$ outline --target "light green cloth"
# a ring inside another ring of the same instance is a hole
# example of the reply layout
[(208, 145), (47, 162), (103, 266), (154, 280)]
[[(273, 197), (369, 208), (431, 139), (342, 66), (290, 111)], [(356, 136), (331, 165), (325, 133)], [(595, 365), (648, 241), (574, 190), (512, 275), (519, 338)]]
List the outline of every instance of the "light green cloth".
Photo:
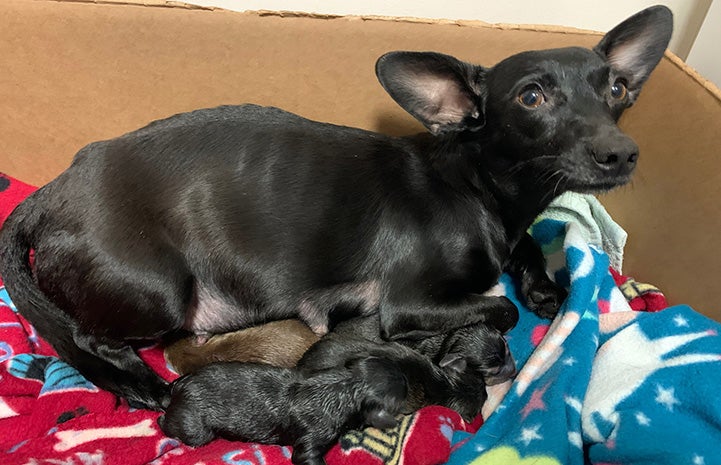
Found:
[(541, 214), (537, 220), (550, 219), (568, 223), (572, 222), (578, 224), (587, 243), (594, 245), (604, 250), (608, 256), (610, 265), (613, 269), (620, 273), (622, 272), (623, 254), (627, 238), (627, 232), (613, 220), (599, 200), (592, 195), (566, 192), (554, 200)]

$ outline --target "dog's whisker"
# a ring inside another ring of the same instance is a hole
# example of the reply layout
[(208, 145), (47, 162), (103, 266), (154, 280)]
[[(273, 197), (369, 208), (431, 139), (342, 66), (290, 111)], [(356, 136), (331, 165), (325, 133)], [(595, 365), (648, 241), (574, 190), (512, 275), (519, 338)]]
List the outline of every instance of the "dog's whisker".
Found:
[(564, 179), (563, 173), (561, 170), (557, 170), (557, 172), (556, 172), (559, 176), (559, 178), (553, 190), (553, 197), (555, 197), (557, 192), (557, 190), (561, 183)]
[(523, 169), (529, 165), (533, 163), (537, 163), (544, 159), (554, 159), (557, 157), (550, 155), (544, 155), (531, 159), (527, 160), (523, 160), (517, 163), (509, 168), (505, 171), (503, 179), (506, 180)]

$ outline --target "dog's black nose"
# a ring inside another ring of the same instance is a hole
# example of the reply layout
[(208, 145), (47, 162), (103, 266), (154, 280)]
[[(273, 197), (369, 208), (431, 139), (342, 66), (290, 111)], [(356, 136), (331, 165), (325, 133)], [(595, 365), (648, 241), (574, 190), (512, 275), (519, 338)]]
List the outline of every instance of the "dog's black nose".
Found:
[(596, 163), (600, 166), (607, 169), (615, 169), (632, 168), (635, 164), (638, 158), (638, 146), (628, 137), (616, 130), (599, 136), (596, 142), (591, 148), (591, 153)]
[(594, 151), (593, 156), (594, 160), (600, 165), (612, 166), (623, 163), (634, 164), (638, 157), (638, 151), (636, 150), (631, 152), (610, 151), (608, 152), (598, 152)]

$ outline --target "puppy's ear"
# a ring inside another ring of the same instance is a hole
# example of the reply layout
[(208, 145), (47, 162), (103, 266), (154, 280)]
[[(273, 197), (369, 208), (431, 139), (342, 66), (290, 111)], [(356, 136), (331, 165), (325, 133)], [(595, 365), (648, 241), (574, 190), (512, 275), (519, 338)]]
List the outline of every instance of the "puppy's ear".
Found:
[(666, 6), (658, 5), (646, 9), (632, 16), (608, 32), (594, 49), (598, 53), (603, 56), (614, 70), (627, 80), (627, 86), (631, 103), (635, 100), (643, 84), (662, 58), (672, 35), (673, 27), (673, 14)]
[(457, 353), (448, 353), (439, 361), (439, 366), (445, 370), (456, 374), (461, 373), (466, 369), (467, 365), (466, 359)]
[(427, 127), (435, 135), (450, 132), (459, 132), (467, 129), (476, 130), (482, 127), (484, 123), (483, 99), (485, 86), (483, 82), (484, 68), (463, 62), (447, 55), (429, 52), (409, 52), (400, 51), (388, 53), (380, 57), (376, 64), (376, 74), (383, 87), (397, 103)]

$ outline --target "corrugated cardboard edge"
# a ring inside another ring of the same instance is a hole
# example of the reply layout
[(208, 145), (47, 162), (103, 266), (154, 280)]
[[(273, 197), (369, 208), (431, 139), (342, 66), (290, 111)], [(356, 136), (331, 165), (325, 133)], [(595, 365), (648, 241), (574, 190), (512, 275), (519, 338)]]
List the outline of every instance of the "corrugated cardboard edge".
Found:
[(211, 11), (218, 10), (224, 10), (220, 8), (197, 5), (181, 2), (165, 0), (34, 0), (36, 1), (40, 1), (60, 3), (80, 3), (100, 5), (127, 6), (153, 7), (172, 8), (179, 8), (193, 10), (207, 10)]
[[(101, 5), (134, 6), (189, 9), (194, 10), (221, 11), (247, 15), (322, 19), (335, 20), (340, 19), (350, 21), (388, 21), (427, 24), (436, 24), (455, 25), (461, 27), (486, 28), (504, 30), (516, 30), (584, 35), (596, 35), (600, 37), (603, 33), (594, 31), (563, 26), (498, 23), (493, 24), (478, 20), (456, 20), (367, 15), (337, 15), (290, 11), (279, 11), (263, 10), (238, 12), (216, 7), (201, 6), (182, 2), (166, 0), (34, 0), (41, 1), (63, 3), (83, 3)], [(706, 79), (672, 52), (667, 50), (665, 55), (670, 61), (700, 85), (721, 104), (721, 89), (712, 82)]]
[(680, 58), (671, 52), (667, 51), (666, 54), (667, 58), (674, 64), (701, 85), (721, 103), (721, 89), (712, 82), (702, 76), (693, 68), (687, 64)]

